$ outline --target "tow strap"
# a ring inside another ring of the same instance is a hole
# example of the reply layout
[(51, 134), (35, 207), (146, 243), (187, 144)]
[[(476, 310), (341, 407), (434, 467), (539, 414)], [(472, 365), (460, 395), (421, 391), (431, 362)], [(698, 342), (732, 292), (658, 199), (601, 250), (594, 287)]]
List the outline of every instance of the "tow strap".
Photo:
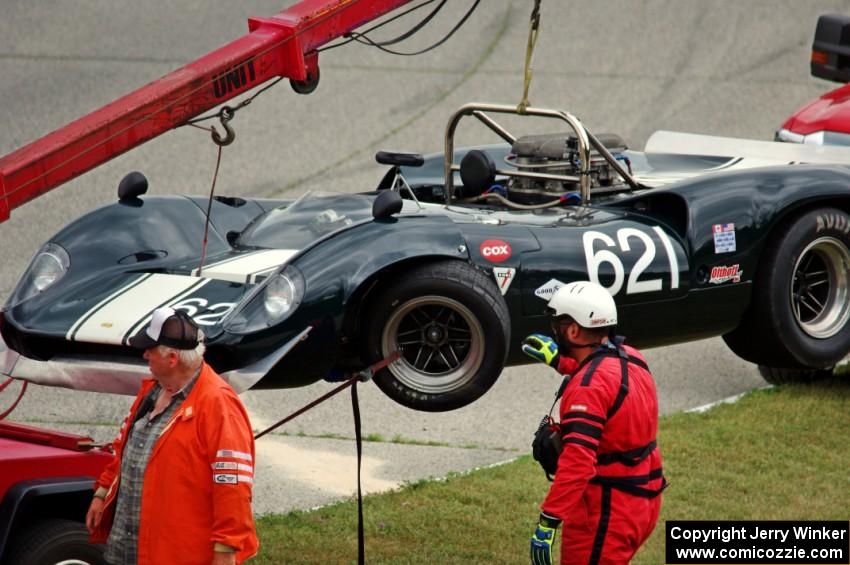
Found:
[(400, 358), (400, 353), (396, 351), (380, 361), (355, 374), (340, 385), (255, 435), (254, 440), (258, 439), (350, 386), (357, 456), (357, 496), (358, 518), (358, 565), (363, 565), (365, 561), (365, 541), (362, 502), (361, 473), (362, 457), (362, 445), (361, 422), (357, 389), (357, 382), (368, 382), (375, 374)]

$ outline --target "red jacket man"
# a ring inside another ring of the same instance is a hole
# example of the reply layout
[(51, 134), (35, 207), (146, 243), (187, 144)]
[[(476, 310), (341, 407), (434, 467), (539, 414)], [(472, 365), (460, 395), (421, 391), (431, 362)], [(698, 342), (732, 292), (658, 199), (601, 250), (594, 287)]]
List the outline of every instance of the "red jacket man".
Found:
[(550, 564), (552, 546), (558, 526), (563, 523), (561, 564), (627, 564), (640, 546), (650, 535), (657, 521), (660, 508), (660, 493), (666, 484), (662, 476), (660, 453), (656, 445), (658, 409), (655, 385), (645, 361), (638, 351), (622, 344), (622, 339), (609, 339), (617, 322), (616, 305), (607, 290), (593, 283), (577, 282), (561, 287), (548, 302), (553, 315), (552, 330), (558, 342), (538, 334), (529, 336), (522, 345), (527, 354), (556, 368), (567, 377), (560, 404), (560, 432), (563, 448), (557, 460), (557, 470), (550, 490), (541, 507), (540, 521), (531, 542), (531, 560), (533, 564)]
[(111, 563), (161, 564), (169, 563), (214, 565), (240, 563), (256, 554), (258, 547), (251, 506), (254, 460), (253, 436), (247, 413), (235, 392), (202, 359), (202, 335), (184, 313), (165, 308), (155, 311), (150, 325), (131, 340), (131, 345), (144, 348), (153, 379), (145, 380), (114, 444), (115, 458), (96, 482), (96, 492), (87, 516), (92, 543), (107, 543), (106, 559)]

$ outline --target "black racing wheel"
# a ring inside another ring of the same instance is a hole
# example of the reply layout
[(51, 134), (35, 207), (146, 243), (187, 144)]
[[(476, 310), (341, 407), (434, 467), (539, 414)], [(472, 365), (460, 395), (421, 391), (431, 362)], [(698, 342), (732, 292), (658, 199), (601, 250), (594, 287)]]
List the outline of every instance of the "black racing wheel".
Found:
[(368, 308), (365, 316), (368, 357), (372, 363), (398, 350), (402, 358), (375, 375), (375, 381), (384, 393), (405, 406), (422, 411), (447, 411), (467, 405), (483, 395), (494, 383), (503, 369), (509, 348), (510, 327), (507, 307), (493, 280), (477, 269), (461, 261), (441, 261), (415, 268), (381, 289), (377, 298)]
[(761, 371), (764, 376), (778, 375), (777, 381), (811, 380), (816, 372), (831, 368), (850, 352), (850, 229), (850, 215), (836, 208), (823, 208), (813, 210), (786, 221), (778, 229), (765, 251), (753, 291), (752, 304), (741, 326), (724, 337), (732, 349), (743, 358), (769, 368), (783, 368), (783, 371)]

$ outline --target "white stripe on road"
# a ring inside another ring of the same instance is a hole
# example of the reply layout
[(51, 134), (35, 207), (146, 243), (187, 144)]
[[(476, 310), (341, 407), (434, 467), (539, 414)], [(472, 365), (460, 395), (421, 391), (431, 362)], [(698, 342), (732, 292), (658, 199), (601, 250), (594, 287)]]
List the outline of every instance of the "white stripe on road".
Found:
[(726, 404), (733, 404), (754, 390), (766, 390), (774, 387), (770, 386), (761, 387), (732, 396), (713, 402), (693, 408), (685, 410), (686, 413), (703, 413), (719, 405)]

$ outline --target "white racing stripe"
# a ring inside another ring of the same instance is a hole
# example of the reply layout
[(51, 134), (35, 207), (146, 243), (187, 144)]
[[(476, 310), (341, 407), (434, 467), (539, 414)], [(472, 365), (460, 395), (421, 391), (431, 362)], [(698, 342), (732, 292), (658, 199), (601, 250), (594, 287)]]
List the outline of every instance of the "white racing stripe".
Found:
[[(300, 250), (292, 249), (272, 249), (254, 252), (226, 259), (203, 267), (200, 273), (202, 277), (241, 283), (254, 283), (259, 276), (270, 273), (282, 265)], [(192, 276), (197, 276), (199, 270), (192, 270)]]
[[(183, 299), (189, 296), (208, 283), (212, 279), (200, 279), (193, 277), (183, 277), (197, 281), (197, 284), (190, 286), (185, 290), (175, 296), (171, 297), (164, 303), (160, 306), (171, 307)], [(153, 311), (151, 310), (146, 316), (140, 319), (127, 331), (122, 339), (122, 343), (125, 343), (151, 321)], [(157, 276), (177, 276), (175, 275), (154, 275)]]
[(72, 327), (66, 336), (69, 340), (108, 344), (123, 344), (125, 339), (144, 324), (155, 308), (168, 305), (207, 284), (209, 280), (177, 275), (151, 274), (140, 278), (125, 286), (102, 301), (83, 315)]
[(94, 313), (104, 305), (112, 300), (117, 296), (126, 292), (133, 287), (139, 284), (153, 275), (151, 274), (144, 274), (139, 277), (133, 279), (128, 283), (117, 290), (102, 300), (77, 320), (70, 328), (66, 335), (66, 340), (72, 340), (74, 335), (79, 327)]

